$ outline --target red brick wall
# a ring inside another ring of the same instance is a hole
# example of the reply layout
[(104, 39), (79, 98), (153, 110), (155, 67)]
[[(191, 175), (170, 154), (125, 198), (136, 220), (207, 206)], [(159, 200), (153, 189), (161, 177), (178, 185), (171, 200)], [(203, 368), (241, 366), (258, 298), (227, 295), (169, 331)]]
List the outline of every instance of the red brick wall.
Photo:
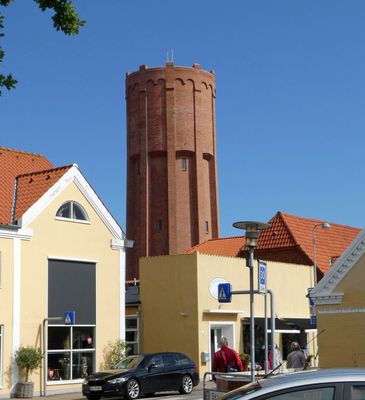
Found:
[[(138, 257), (149, 255), (176, 254), (205, 240), (218, 237), (219, 231), (216, 165), (215, 120), (215, 76), (195, 65), (191, 68), (185, 67), (176, 67), (167, 62), (166, 67), (152, 68), (141, 66), (139, 71), (126, 76), (127, 124), (127, 238), (135, 241), (134, 248), (127, 251), (127, 279), (138, 278)], [(183, 160), (186, 160), (186, 171), (183, 171)], [(205, 231), (207, 221), (209, 231)]]

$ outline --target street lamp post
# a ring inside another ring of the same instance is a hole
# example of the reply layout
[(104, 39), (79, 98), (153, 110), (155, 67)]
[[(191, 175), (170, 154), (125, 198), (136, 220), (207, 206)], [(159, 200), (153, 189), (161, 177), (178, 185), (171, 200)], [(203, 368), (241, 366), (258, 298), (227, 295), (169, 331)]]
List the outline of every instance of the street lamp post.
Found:
[(317, 282), (317, 270), (316, 251), (316, 239), (315, 232), (316, 228), (320, 227), (323, 229), (328, 229), (330, 228), (330, 224), (327, 222), (323, 222), (325, 223), (321, 223), (315, 224), (312, 230), (313, 253), (313, 287), (316, 286)]
[[(327, 222), (322, 223), (318, 223), (313, 226), (312, 231), (313, 252), (313, 287), (315, 287), (317, 283), (317, 268), (316, 249), (316, 239), (315, 232), (318, 227), (320, 227), (323, 229), (329, 229), (331, 225)], [(313, 353), (316, 354), (316, 349), (315, 336), (313, 333)], [(311, 315), (316, 315), (315, 307), (311, 307)]]
[(254, 249), (256, 248), (259, 234), (261, 230), (268, 228), (269, 226), (268, 224), (259, 222), (251, 221), (243, 221), (239, 222), (236, 222), (232, 225), (236, 228), (246, 230), (245, 238), (245, 242), (248, 253), (246, 259), (246, 265), (250, 271), (250, 339), (250, 349), (251, 377), (251, 381), (255, 381), (255, 341), (254, 318), (254, 289), (253, 285), (254, 255)]

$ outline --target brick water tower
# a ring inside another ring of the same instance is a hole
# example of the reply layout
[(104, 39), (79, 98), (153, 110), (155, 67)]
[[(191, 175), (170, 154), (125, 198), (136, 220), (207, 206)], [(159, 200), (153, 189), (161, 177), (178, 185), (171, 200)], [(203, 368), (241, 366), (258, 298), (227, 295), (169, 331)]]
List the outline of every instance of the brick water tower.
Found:
[(212, 238), (217, 238), (219, 234), (216, 155), (215, 73), (202, 70), (198, 64), (194, 64), (192, 68), (174, 66), (173, 62), (167, 62), (165, 67), (152, 68), (142, 65), (137, 72), (128, 73), (126, 78), (127, 128), (127, 216), (126, 223), (127, 237), (134, 241), (134, 247), (127, 250), (127, 279), (139, 278), (138, 267), (139, 257), (161, 255), (178, 254), (191, 247)]

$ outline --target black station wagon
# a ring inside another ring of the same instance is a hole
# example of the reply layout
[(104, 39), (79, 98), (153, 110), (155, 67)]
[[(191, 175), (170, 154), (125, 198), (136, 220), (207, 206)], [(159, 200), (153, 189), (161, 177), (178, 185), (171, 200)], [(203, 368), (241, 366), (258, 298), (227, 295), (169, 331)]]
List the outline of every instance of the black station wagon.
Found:
[(195, 363), (182, 353), (172, 352), (164, 352), (162, 353), (133, 355), (123, 359), (110, 370), (101, 372), (95, 372), (86, 377), (82, 386), (82, 393), (90, 400), (98, 400), (103, 397), (112, 396), (121, 396), (131, 400), (138, 398), (140, 394), (151, 395), (156, 392), (169, 391), (178, 391), (183, 394), (190, 394), (195, 386), (199, 383), (199, 377)]

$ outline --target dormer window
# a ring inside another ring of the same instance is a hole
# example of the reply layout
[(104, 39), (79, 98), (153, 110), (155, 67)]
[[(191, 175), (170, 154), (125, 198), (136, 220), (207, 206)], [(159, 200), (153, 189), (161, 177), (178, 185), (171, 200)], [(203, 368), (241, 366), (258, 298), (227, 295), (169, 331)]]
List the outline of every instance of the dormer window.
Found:
[(81, 205), (73, 201), (69, 201), (65, 203), (57, 210), (56, 217), (80, 221), (89, 221), (87, 213)]

